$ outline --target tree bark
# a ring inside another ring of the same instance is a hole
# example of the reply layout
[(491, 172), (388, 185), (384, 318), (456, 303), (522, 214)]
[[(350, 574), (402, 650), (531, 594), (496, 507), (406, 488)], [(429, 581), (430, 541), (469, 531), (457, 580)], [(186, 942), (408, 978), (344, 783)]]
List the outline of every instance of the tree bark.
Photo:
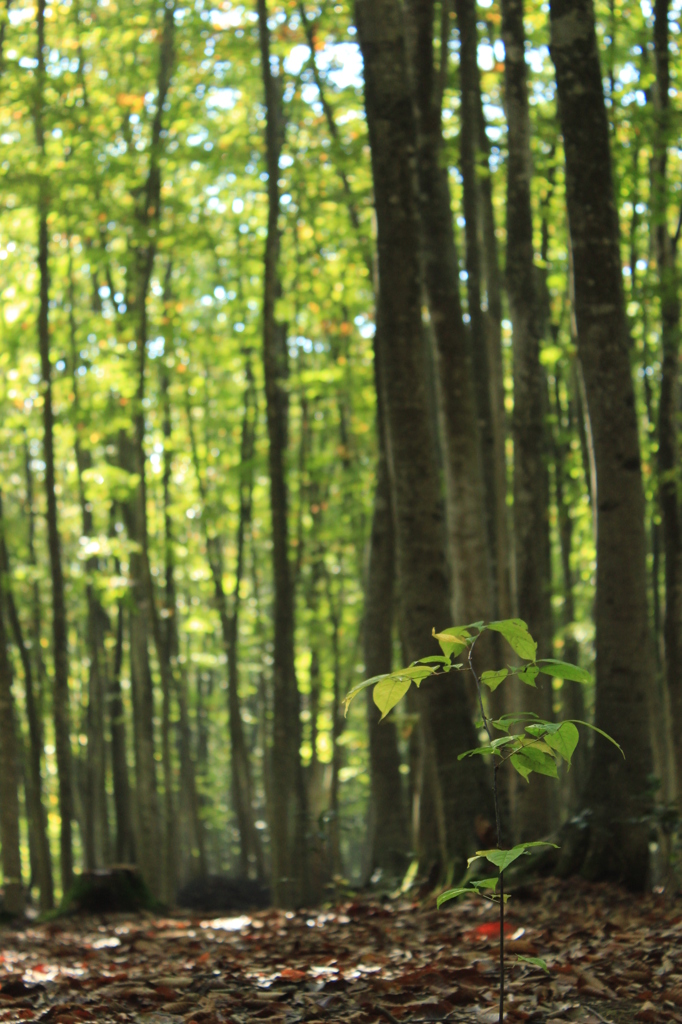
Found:
[(43, 737), (43, 725), (35, 691), (33, 666), (20, 621), (11, 586), (11, 572), (4, 531), (2, 495), (0, 491), (0, 588), (4, 596), (8, 621), (19, 653), (24, 675), (24, 696), (28, 729), (28, 747), (26, 759), (25, 782), (27, 810), (32, 834), (32, 841), (41, 912), (54, 908), (54, 893), (51, 857), (47, 827), (47, 818), (43, 797), (42, 762), (44, 746)]
[(146, 183), (138, 199), (137, 217), (141, 240), (135, 251), (135, 281), (129, 299), (129, 306), (134, 317), (137, 358), (137, 385), (133, 412), (134, 437), (130, 465), (139, 476), (139, 482), (128, 517), (132, 531), (131, 536), (140, 548), (130, 556), (131, 575), (134, 582), (135, 611), (131, 618), (131, 680), (133, 697), (136, 764), (137, 852), (141, 872), (155, 895), (160, 895), (166, 882), (158, 867), (158, 855), (162, 845), (154, 748), (154, 693), (148, 653), (148, 634), (152, 636), (157, 655), (163, 690), (172, 690), (172, 672), (163, 640), (151, 573), (147, 518), (146, 457), (144, 448), (145, 428), (144, 408), (148, 328), (147, 299), (156, 253), (156, 241), (160, 219), (161, 185), (160, 159), (163, 143), (161, 135), (165, 102), (170, 86), (174, 61), (174, 9), (172, 4), (164, 7), (163, 29), (160, 36), (156, 107), (151, 129), (150, 163)]
[[(86, 562), (87, 643), (89, 659), (88, 702), (86, 717), (87, 741), (87, 770), (85, 782), (85, 807), (83, 840), (85, 867), (89, 869), (103, 867), (109, 859), (109, 834), (107, 808), (105, 743), (105, 714), (106, 662), (104, 648), (104, 633), (108, 625), (107, 617), (96, 594), (93, 577), (98, 569), (98, 559), (92, 556)], [(71, 255), (69, 261), (69, 325), (73, 395), (72, 410), (74, 419), (76, 468), (83, 537), (90, 537), (93, 532), (92, 506), (86, 499), (83, 474), (92, 465), (89, 451), (83, 448), (81, 437), (82, 429), (78, 376), (78, 360), (75, 315), (75, 294)]]
[[(370, 766), (370, 787), (368, 877), (381, 870), (382, 882), (390, 884), (403, 876), (406, 868), (409, 841), (396, 726), (391, 717), (380, 723), (380, 714), (368, 689), (367, 702)], [(394, 545), (388, 470), (380, 427), (380, 445), (366, 582), (363, 627), (364, 670), (367, 677), (391, 672), (393, 659), (392, 636), (395, 591)]]
[(222, 538), (210, 528), (208, 512), (208, 493), (199, 458), (191, 412), (189, 404), (187, 410), (191, 450), (204, 512), (201, 518), (214, 591), (214, 598), (221, 625), (222, 640), (228, 668), (228, 725), (230, 740), (230, 761), (233, 804), (240, 836), (240, 869), (245, 878), (254, 867), (258, 878), (264, 877), (265, 870), (261, 842), (254, 823), (251, 769), (244, 727), (239, 688), (238, 638), (240, 590), (244, 571), (245, 536), (251, 517), (252, 487), (253, 474), (252, 467), (255, 439), (256, 400), (250, 364), (246, 367), (248, 384), (245, 394), (240, 447), (240, 503), (236, 542), (237, 554), (231, 611), (223, 585)]
[(669, 58), (669, 0), (655, 0), (654, 43), (656, 75), (654, 94), (654, 147), (652, 165), (652, 225), (661, 309), (662, 360), (658, 431), (659, 446), (658, 452), (659, 499), (665, 568), (665, 613), (663, 631), (665, 651), (665, 672), (674, 725), (673, 731), (675, 750), (677, 799), (682, 801), (682, 514), (679, 499), (680, 452), (678, 435), (680, 401), (679, 378), (680, 316), (679, 283), (676, 262), (676, 243), (668, 230), (668, 213), (670, 194), (667, 165), (672, 126), (669, 95), (670, 83)]
[[(444, 514), (435, 444), (428, 405), (426, 354), (421, 313), (420, 239), (415, 185), (412, 169), (417, 141), (401, 8), (395, 0), (357, 0), (356, 17), (365, 71), (365, 104), (370, 138), (378, 234), (379, 297), (378, 310), (382, 397), (396, 542), (396, 556), (401, 632), (407, 658), (413, 660), (435, 650), (430, 631), (448, 622), (451, 616)], [(476, 740), (464, 680), (459, 674), (432, 682), (419, 693), (422, 716), (432, 740), (447, 831), (447, 856), (461, 869), (473, 841), (473, 817), (484, 798), (483, 768), (472, 761), (457, 762), (457, 754)]]
[[(62, 890), (65, 895), (72, 883), (73, 872), (72, 818), (74, 813), (70, 716), (68, 631), (65, 600), (56, 488), (54, 449), (54, 415), (52, 403), (52, 371), (50, 357), (49, 300), (50, 292), (47, 183), (42, 178), (39, 184), (38, 213), (38, 252), (37, 257), (39, 276), (38, 341), (41, 368), (43, 399), (43, 449), (44, 453), (48, 543), (52, 589), (52, 623), (54, 668), (53, 691), (53, 707), (58, 778), (58, 794), (60, 819), (60, 862)], [(39, 0), (37, 23), (37, 83), (34, 117), (34, 130), (38, 148), (44, 153), (43, 106), (43, 85), (45, 77), (45, 0)]]
[[(549, 483), (546, 418), (546, 379), (539, 360), (541, 313), (534, 260), (531, 185), (530, 125), (522, 0), (502, 0), (502, 36), (505, 47), (505, 102), (508, 127), (506, 279), (513, 331), (514, 391), (513, 435), (514, 441), (514, 556), (517, 611), (538, 643), (538, 657), (552, 656), (552, 627), (549, 516)], [(536, 774), (528, 782), (520, 781), (514, 788), (514, 825), (519, 842), (550, 833), (553, 822), (553, 780)], [(552, 719), (552, 680), (538, 678), (534, 689), (519, 682), (516, 688), (519, 710), (534, 713), (544, 719)]]
[(121, 674), (123, 658), (124, 626), (124, 610), (123, 601), (118, 602), (115, 643), (112, 667), (109, 678), (109, 688), (107, 696), (109, 724), (111, 740), (111, 755), (114, 807), (116, 826), (115, 857), (118, 863), (134, 863), (136, 859), (136, 851), (130, 788), (128, 775), (127, 752), (126, 719), (121, 686)]
[(22, 881), (20, 842), (19, 790), (19, 764), (14, 702), (12, 690), (13, 674), (8, 649), (8, 638), (6, 626), (6, 599), (4, 587), (0, 587), (0, 823), (1, 857), (4, 895), (3, 910), (9, 915), (20, 915), (24, 908), (24, 891)]
[(619, 242), (619, 229), (612, 178), (608, 131), (592, 0), (551, 0), (551, 52), (556, 70), (559, 113), (565, 151), (567, 205), (574, 261), (575, 297), (579, 355), (582, 365), (594, 445), (597, 479), (597, 569), (595, 614), (596, 636), (596, 689), (595, 724), (621, 743), (626, 759), (608, 742), (596, 736), (583, 803), (589, 814), (589, 828), (582, 831), (584, 850), (564, 851), (564, 870), (579, 860), (585, 877), (619, 879), (635, 889), (645, 887), (648, 862), (648, 825), (643, 821), (651, 802), (646, 790), (652, 765), (648, 715), (648, 693), (654, 685), (654, 661), (648, 623), (644, 505), (636, 413), (630, 368)]
[[(456, 249), (447, 168), (444, 163), (441, 119), (443, 68), (438, 72), (434, 65), (433, 35), (435, 0), (413, 0), (407, 5), (412, 25), (412, 63), (417, 125), (417, 173), (424, 275), (438, 362), (438, 389), (440, 402), (447, 495), (448, 528), (453, 582), (453, 617), (457, 623), (494, 618), (493, 582), (486, 508), (480, 433), (477, 418), (476, 395), (470, 344), (463, 321), (459, 289), (459, 263)], [(441, 41), (441, 61), (447, 61), (447, 37)]]
[(477, 12), (474, 0), (455, 0), (455, 11), (460, 41), (459, 70), (461, 96), (460, 124), (460, 165), (463, 181), (463, 210), (465, 221), (467, 292), (476, 404), (481, 448), (486, 508), (486, 523), (496, 606), (495, 613), (504, 617), (511, 614), (511, 589), (506, 497), (505, 421), (500, 332), (501, 306), (499, 273), (488, 156), (488, 147), (482, 103), (478, 50)]
[(282, 386), (286, 360), (285, 327), (276, 320), (275, 306), (280, 290), (278, 271), (280, 244), (278, 220), (280, 206), (278, 181), (280, 156), (284, 133), (280, 77), (274, 74), (271, 63), (270, 38), (266, 0), (258, 0), (257, 7), (259, 27), (261, 62), (267, 116), (266, 127), (266, 162), (268, 178), (268, 221), (265, 251), (263, 317), (263, 358), (268, 434), (274, 582), (274, 625), (272, 783), (271, 831), (273, 900), (280, 906), (294, 906), (304, 902), (307, 882), (305, 841), (307, 817), (304, 777), (299, 753), (301, 740), (300, 703), (294, 660), (294, 593), (289, 555), (287, 510), (288, 502), (285, 468), (287, 427), (286, 394)]
[[(573, 521), (570, 514), (571, 495), (566, 493), (570, 483), (568, 470), (569, 464), (570, 438), (575, 436), (575, 419), (574, 406), (569, 393), (565, 406), (561, 399), (560, 378), (557, 367), (555, 371), (554, 402), (554, 422), (553, 449), (555, 495), (557, 514), (557, 530), (559, 538), (563, 602), (562, 619), (564, 645), (562, 655), (563, 659), (573, 664), (579, 664), (579, 645), (574, 633), (575, 611), (574, 591), (575, 579), (571, 562), (573, 545)], [(573, 756), (571, 769), (566, 778), (566, 803), (569, 814), (576, 811), (584, 782), (587, 763), (587, 744), (580, 743)], [(582, 683), (564, 679), (561, 689), (561, 712), (564, 719), (585, 720), (585, 704)]]

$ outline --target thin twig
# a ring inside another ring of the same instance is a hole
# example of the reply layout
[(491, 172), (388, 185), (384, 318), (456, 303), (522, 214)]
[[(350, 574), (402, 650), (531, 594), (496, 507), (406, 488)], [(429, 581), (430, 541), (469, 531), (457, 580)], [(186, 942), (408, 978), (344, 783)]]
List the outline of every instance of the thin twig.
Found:
[(584, 1003), (583, 1005), (598, 1017), (600, 1021), (604, 1024), (615, 1024), (606, 1018), (595, 1008), (592, 1005)]
[(388, 1010), (383, 1007), (379, 1004), (375, 1004), (373, 1008), (377, 1012), (379, 1013), (391, 1022), (391, 1024), (401, 1024), (395, 1016)]

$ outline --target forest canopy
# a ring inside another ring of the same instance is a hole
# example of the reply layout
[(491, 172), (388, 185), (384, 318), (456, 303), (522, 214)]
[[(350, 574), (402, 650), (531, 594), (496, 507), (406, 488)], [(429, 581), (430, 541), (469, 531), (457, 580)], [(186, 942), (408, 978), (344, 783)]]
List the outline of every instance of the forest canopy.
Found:
[[(679, 491), (679, 237), (682, 224), (682, 156), (679, 145), (680, 0), (529, 0), (359, 0), (355, 3), (116, 0), (1, 0), (0, 37), (0, 830), (6, 905), (17, 910), (32, 889), (44, 911), (70, 889), (76, 872), (134, 862), (156, 897), (170, 904), (188, 879), (226, 873), (268, 881), (280, 906), (320, 901), (342, 887), (456, 879), (490, 827), (485, 765), (456, 761), (481, 729), (468, 683), (456, 673), (424, 688), (382, 723), (370, 698), (343, 717), (342, 697), (362, 679), (438, 652), (431, 633), (461, 622), (519, 616), (537, 639), (539, 656), (573, 662), (589, 672), (490, 694), (491, 708), (591, 721), (618, 740), (627, 760), (606, 744), (584, 749), (558, 788), (508, 781), (506, 837), (526, 839), (565, 830), (556, 870), (644, 885), (662, 811), (674, 814), (682, 780), (682, 526)], [(514, 657), (499, 637), (480, 644), (480, 668), (498, 667)], [(578, 837), (564, 824), (577, 815), (584, 825)]]

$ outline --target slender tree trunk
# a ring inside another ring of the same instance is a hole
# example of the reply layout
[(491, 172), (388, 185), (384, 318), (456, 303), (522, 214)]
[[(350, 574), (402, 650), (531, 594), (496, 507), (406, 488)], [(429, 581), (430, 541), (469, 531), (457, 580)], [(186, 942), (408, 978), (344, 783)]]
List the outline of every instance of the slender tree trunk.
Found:
[(654, 42), (656, 77), (654, 92), (655, 122), (652, 183), (653, 213), (652, 233), (658, 274), (662, 329), (662, 362), (658, 428), (659, 442), (658, 456), (659, 490), (665, 570), (665, 614), (663, 631), (665, 650), (665, 672), (673, 716), (676, 770), (676, 787), (678, 800), (682, 799), (682, 513), (679, 500), (680, 451), (679, 444), (680, 391), (679, 386), (680, 304), (675, 242), (668, 230), (668, 211), (670, 196), (667, 165), (672, 126), (669, 92), (670, 88), (669, 53), (669, 0), (657, 0), (655, 5)]
[[(390, 884), (402, 877), (406, 868), (409, 842), (396, 727), (391, 717), (380, 723), (380, 715), (368, 689), (367, 702), (371, 786), (370, 791), (368, 876), (380, 869), (383, 882)], [(390, 672), (392, 668), (392, 637), (395, 581), (393, 528), (388, 471), (380, 425), (380, 446), (366, 583), (363, 628), (364, 671), (367, 677)]]
[[(435, 445), (428, 406), (425, 341), (422, 328), (419, 222), (412, 165), (416, 136), (401, 9), (395, 0), (357, 0), (356, 17), (365, 70), (365, 102), (372, 154), (372, 163), (378, 231), (379, 287), (378, 307), (381, 380), (393, 514), (395, 522), (396, 554), (401, 633), (409, 661), (433, 651), (432, 628), (442, 628), (451, 618), (444, 515)], [(484, 798), (483, 768), (457, 761), (457, 753), (468, 748), (475, 739), (463, 678), (456, 674), (425, 687), (419, 694), (424, 720), (432, 737), (440, 791), (448, 833), (447, 855), (461, 869), (473, 841), (473, 819)]]
[[(167, 368), (162, 364), (161, 371), (161, 390), (163, 414), (162, 426), (164, 455), (162, 485), (163, 499), (165, 583), (164, 607), (165, 615), (164, 660), (176, 666), (178, 653), (176, 638), (177, 631), (174, 567), (174, 541), (170, 511), (170, 488), (172, 469), (172, 430)], [(162, 681), (162, 766), (164, 781), (164, 897), (172, 903), (178, 886), (177, 830), (173, 785), (173, 769), (171, 751), (172, 680), (170, 671)], [(168, 284), (172, 268), (169, 261), (167, 277)], [(201, 836), (197, 836), (197, 845), (201, 846)], [(169, 299), (167, 286), (165, 300)]]
[[(50, 290), (48, 225), (47, 220), (49, 204), (46, 181), (41, 179), (39, 186), (38, 213), (38, 257), (39, 285), (38, 340), (43, 390), (43, 445), (47, 507), (48, 544), (52, 585), (52, 620), (54, 671), (53, 690), (53, 707), (58, 778), (59, 810), (61, 820), (60, 843), (60, 868), (63, 894), (67, 892), (73, 881), (72, 817), (74, 813), (71, 746), (70, 739), (70, 714), (68, 634), (56, 490), (54, 447), (54, 415), (52, 401), (52, 378), (50, 356), (49, 299)], [(34, 115), (34, 129), (37, 146), (44, 154), (43, 117), (43, 84), (45, 76), (45, 0), (38, 0), (37, 87)]]
[(266, 0), (258, 0), (261, 63), (267, 115), (266, 128), (266, 161), (268, 177), (268, 222), (265, 252), (263, 320), (263, 358), (269, 446), (274, 585), (274, 662), (273, 666), (274, 710), (272, 760), (272, 820), (271, 824), (273, 899), (279, 905), (296, 905), (306, 898), (306, 805), (304, 779), (299, 751), (301, 738), (300, 703), (294, 660), (294, 594), (289, 554), (287, 511), (288, 502), (285, 469), (286, 445), (286, 395), (282, 386), (286, 357), (284, 326), (275, 320), (275, 305), (280, 289), (278, 270), (280, 243), (278, 220), (280, 206), (278, 180), (280, 155), (284, 131), (280, 79), (272, 70)]
[(47, 817), (43, 800), (42, 762), (43, 752), (43, 727), (35, 692), (33, 667), (14, 599), (11, 584), (11, 572), (8, 553), (5, 541), (2, 502), (2, 495), (0, 491), (0, 588), (4, 596), (8, 621), (18, 648), (24, 675), (24, 696), (28, 729), (28, 747), (26, 759), (25, 780), (27, 811), (30, 821), (32, 837), (32, 853), (35, 863), (35, 872), (40, 894), (40, 911), (52, 910), (54, 904), (54, 895), (51, 856), (47, 828)]
[(496, 566), (497, 562), (495, 516), (496, 478), (494, 468), (494, 445), (490, 385), (490, 367), (486, 318), (483, 308), (483, 229), (482, 224), (479, 173), (487, 173), (487, 168), (481, 168), (480, 134), (480, 74), (477, 61), (478, 39), (476, 7), (474, 0), (455, 0), (455, 9), (460, 40), (459, 67), (461, 96), (460, 119), (460, 166), (463, 182), (463, 211), (465, 219), (466, 261), (468, 308), (476, 394), (476, 405), (480, 435), (486, 499), (486, 519), (489, 549)]
[[(568, 464), (570, 438), (575, 436), (575, 419), (570, 394), (565, 408), (562, 402), (558, 369), (555, 373), (554, 403), (554, 475), (561, 568), (562, 590), (564, 599), (562, 617), (564, 648), (562, 653), (563, 659), (573, 664), (579, 664), (579, 646), (574, 634), (575, 611), (574, 590), (575, 580), (571, 563), (573, 543), (573, 521), (570, 514), (570, 496), (565, 492), (569, 483)], [(587, 763), (587, 745), (580, 743), (574, 754), (571, 769), (566, 778), (566, 801), (569, 813), (576, 811), (584, 782)], [(582, 682), (564, 680), (561, 687), (562, 715), (563, 719), (585, 720), (585, 705)]]
[(121, 674), (123, 658), (124, 628), (124, 610), (123, 601), (118, 602), (115, 643), (112, 669), (109, 676), (109, 690), (107, 695), (111, 744), (112, 777), (116, 828), (115, 857), (119, 863), (133, 863), (136, 859), (135, 840), (128, 773), (127, 754), (126, 719), (121, 686)]
[[(31, 590), (31, 616), (29, 634), (31, 644), (32, 662), (35, 672), (35, 691), (37, 715), (42, 726), (47, 685), (47, 675), (41, 646), (42, 632), (42, 609), (39, 583), (36, 574)], [(29, 563), (34, 570), (37, 566), (37, 560), (35, 544), (35, 532), (36, 516), (34, 484), (29, 444), (26, 440), (24, 455), (26, 490), (26, 510), (28, 518), (27, 541)]]
[[(240, 838), (240, 869), (245, 878), (253, 867), (260, 879), (265, 872), (261, 842), (254, 823), (251, 772), (239, 693), (238, 633), (240, 592), (244, 569), (245, 537), (251, 518), (256, 402), (250, 364), (247, 368), (248, 386), (244, 395), (244, 411), (240, 449), (240, 506), (236, 541), (237, 553), (234, 588), (231, 613), (223, 585), (222, 551), (224, 545), (219, 535), (212, 532), (206, 511), (202, 517), (208, 559), (214, 586), (214, 596), (221, 624), (222, 639), (228, 668), (228, 706), (232, 795)], [(188, 423), (193, 462), (204, 509), (208, 508), (208, 492), (199, 459), (191, 411), (188, 405)]]
[(135, 279), (129, 302), (135, 323), (137, 362), (137, 387), (134, 403), (134, 440), (131, 463), (140, 479), (129, 518), (133, 531), (131, 535), (140, 548), (130, 556), (136, 608), (131, 618), (131, 679), (133, 696), (136, 761), (137, 853), (142, 873), (154, 893), (159, 896), (167, 882), (158, 869), (158, 855), (162, 845), (154, 748), (154, 693), (148, 653), (148, 634), (152, 636), (157, 655), (163, 690), (172, 690), (172, 672), (163, 640), (151, 573), (147, 519), (147, 502), (144, 407), (148, 329), (147, 299), (156, 255), (156, 239), (160, 220), (162, 131), (164, 107), (170, 86), (174, 60), (174, 6), (164, 6), (163, 27), (160, 38), (156, 106), (151, 133), (150, 160), (147, 180), (138, 200), (137, 217), (143, 242), (135, 250)]
[(565, 869), (582, 860), (582, 872), (589, 878), (616, 878), (637, 889), (645, 885), (648, 865), (647, 782), (652, 767), (647, 696), (654, 685), (654, 660), (648, 622), (644, 504), (635, 402), (630, 369), (619, 243), (619, 227), (613, 187), (608, 133), (592, 0), (551, 0), (551, 52), (556, 70), (560, 121), (565, 147), (567, 204), (574, 261), (575, 297), (579, 355), (582, 365), (594, 445), (597, 478), (596, 685), (595, 725), (612, 735), (622, 745), (626, 759), (609, 743), (596, 736), (584, 798), (585, 809), (591, 813), (589, 828), (575, 831), (563, 854)]
[[(109, 836), (106, 787), (105, 714), (106, 661), (104, 651), (104, 633), (108, 624), (107, 616), (97, 597), (93, 578), (98, 569), (98, 559), (94, 556), (86, 562), (87, 642), (89, 659), (88, 702), (86, 719), (87, 743), (87, 769), (85, 783), (85, 807), (83, 840), (85, 867), (91, 869), (102, 867), (109, 858)], [(71, 348), (73, 399), (72, 407), (75, 423), (75, 453), (83, 537), (90, 537), (93, 532), (92, 508), (86, 499), (83, 474), (91, 465), (90, 452), (82, 447), (81, 436), (82, 427), (78, 378), (78, 363), (75, 316), (75, 294), (71, 256), (69, 260), (69, 328)]]
[(22, 881), (20, 842), (19, 782), (20, 774), (13, 693), (12, 694), (13, 674), (8, 649), (8, 637), (6, 627), (6, 597), (0, 587), (0, 835), (4, 898), (2, 907), (7, 914), (20, 915), (24, 908), (24, 891)]
[[(514, 556), (517, 610), (538, 643), (538, 656), (547, 657), (552, 655), (552, 633), (549, 516), (549, 484), (546, 418), (546, 380), (539, 358), (541, 314), (533, 247), (533, 229), (530, 188), (531, 176), (530, 125), (522, 0), (502, 0), (502, 35), (505, 47), (505, 97), (508, 128), (506, 277), (513, 330), (514, 379)], [(551, 832), (553, 813), (552, 779), (535, 774), (528, 782), (515, 785), (515, 829), (520, 842)], [(517, 688), (519, 710), (552, 719), (551, 679), (543, 682), (538, 679), (534, 689), (519, 682)]]
[[(441, 120), (442, 86), (445, 68), (438, 70), (434, 67), (433, 35), (435, 0), (411, 0), (408, 7), (412, 25), (412, 59), (417, 118), (417, 165), (424, 275), (438, 360), (438, 379), (448, 500), (448, 528), (453, 578), (453, 615), (457, 623), (494, 617), (493, 585), (483, 472), (475, 387), (469, 338), (463, 321), (459, 289), (459, 267), (455, 241), (447, 167), (444, 162)], [(447, 61), (447, 35), (441, 42), (441, 61)]]

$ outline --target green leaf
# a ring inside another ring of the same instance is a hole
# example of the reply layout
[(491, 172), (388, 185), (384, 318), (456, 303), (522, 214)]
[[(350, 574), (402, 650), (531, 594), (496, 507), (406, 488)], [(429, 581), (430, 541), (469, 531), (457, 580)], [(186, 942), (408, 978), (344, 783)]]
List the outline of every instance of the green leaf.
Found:
[(547, 731), (544, 737), (544, 741), (564, 759), (570, 767), (572, 755), (576, 748), (579, 741), (579, 732), (575, 725), (569, 721), (565, 721), (560, 724), (559, 728), (555, 731)]
[(493, 753), (501, 754), (501, 748), (508, 745), (518, 743), (518, 737), (512, 736), (502, 736), (494, 739), (490, 744), (476, 748), (471, 749), (463, 752), (458, 755), (458, 760), (462, 760), (465, 757), (478, 754), (480, 755), (495, 754)]
[(578, 725), (583, 725), (605, 738), (615, 746), (619, 750), (625, 760), (625, 754), (621, 747), (614, 738), (599, 728), (587, 722), (580, 720), (566, 720)]
[(512, 755), (510, 759), (512, 764), (519, 774), (528, 781), (529, 775), (534, 772), (556, 778), (558, 777), (556, 762), (552, 756), (532, 745), (522, 748)]
[(412, 683), (412, 679), (402, 674), (400, 675), (389, 675), (376, 684), (373, 693), (373, 701), (382, 713), (381, 717), (382, 721), (390, 711), (402, 698), (408, 691)]
[(535, 687), (535, 680), (539, 672), (539, 668), (535, 663), (518, 669), (518, 678), (527, 685)]
[(508, 850), (493, 849), (478, 851), (474, 856), (469, 858), (467, 863), (469, 867), (476, 860), (482, 857), (499, 868), (500, 873), (507, 869), (511, 864), (521, 856), (528, 853), (531, 848), (546, 846), (557, 848), (555, 844), (543, 841), (534, 841), (525, 843), (519, 844)]
[(498, 687), (509, 674), (509, 669), (502, 669), (496, 671), (492, 670), (484, 671), (481, 675), (481, 681), (493, 691)]
[(515, 955), (518, 961), (538, 967), (549, 973), (549, 969), (544, 959), (538, 957), (516, 954)]
[(468, 645), (467, 641), (470, 636), (470, 634), (466, 627), (453, 627), (441, 633), (436, 633), (434, 628), (432, 632), (433, 637), (438, 641), (442, 651), (446, 658), (459, 655)]
[(548, 723), (544, 722), (537, 722), (525, 727), (525, 732), (534, 737), (539, 738), (545, 736), (548, 730)]
[(529, 661), (535, 661), (537, 645), (530, 634), (527, 625), (523, 620), (517, 618), (490, 622), (487, 627), (503, 635), (516, 654)]
[(438, 909), (444, 902), (456, 898), (462, 895), (475, 893), (475, 889), (468, 887), (459, 887), (444, 891), (437, 898), (437, 905)]
[(369, 687), (388, 677), (388, 674), (382, 674), (367, 679), (356, 685), (349, 691), (343, 699), (344, 709), (344, 717), (347, 716), (348, 710), (351, 702), (360, 692)]
[(477, 889), (484, 889), (496, 891), (499, 881), (499, 876), (497, 876), (488, 878), (472, 880), (471, 884)]
[(525, 712), (519, 714), (513, 713), (509, 713), (502, 716), (497, 720), (493, 720), (492, 724), (498, 731), (502, 731), (508, 733), (511, 727), (516, 724), (539, 719), (534, 712)]
[(412, 663), (413, 666), (431, 664), (438, 664), (447, 666), (451, 665), (449, 659), (443, 655), (435, 655), (417, 659), (419, 660)]
[(537, 664), (539, 671), (556, 678), (575, 681), (586, 684), (592, 683), (593, 679), (592, 675), (584, 669), (569, 663), (553, 659), (542, 659)]

